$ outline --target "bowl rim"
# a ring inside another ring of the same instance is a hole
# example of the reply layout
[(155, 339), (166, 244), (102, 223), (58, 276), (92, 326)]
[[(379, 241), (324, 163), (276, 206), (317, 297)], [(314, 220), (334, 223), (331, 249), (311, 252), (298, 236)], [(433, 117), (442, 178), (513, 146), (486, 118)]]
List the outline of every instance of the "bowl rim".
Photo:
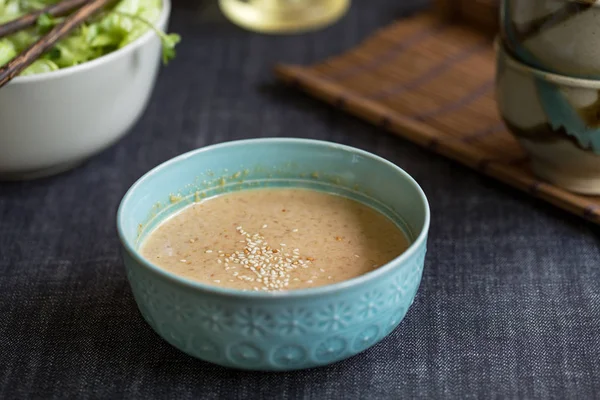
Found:
[[(18, 76), (12, 79), (7, 85), (28, 84), (46, 80), (56, 79), (81, 72), (84, 72), (90, 69), (101, 66), (127, 54), (135, 49), (140, 47), (148, 42), (156, 34), (152, 29), (148, 29), (144, 34), (132, 42), (121, 48), (97, 58), (77, 65), (52, 71), (45, 72), (26, 76)], [(161, 0), (162, 4), (161, 13), (155, 25), (160, 27), (165, 26), (171, 11), (171, 0)]]
[(574, 2), (586, 4), (593, 6), (600, 6), (600, 0), (570, 0), (568, 1)]
[[(211, 145), (190, 151), (170, 159), (156, 166), (139, 178), (127, 191), (121, 201), (117, 211), (117, 228), (119, 240), (124, 248), (139, 264), (166, 279), (188, 288), (208, 294), (218, 295), (234, 298), (270, 299), (272, 298), (290, 299), (321, 296), (352, 288), (377, 279), (395, 267), (403, 265), (419, 251), (426, 243), (430, 226), (430, 209), (428, 200), (423, 190), (413, 177), (394, 163), (372, 153), (349, 146), (327, 141), (301, 138), (284, 138), (273, 137), (236, 140)], [(216, 149), (223, 149), (253, 144), (274, 144), (272, 143), (295, 144), (309, 144), (328, 147), (346, 151), (371, 159), (393, 169), (413, 187), (420, 199), (425, 212), (423, 226), (417, 236), (404, 252), (381, 267), (354, 278), (329, 285), (310, 288), (278, 292), (246, 291), (209, 285), (179, 276), (163, 269), (143, 258), (126, 237), (123, 228), (124, 210), (136, 190), (148, 179), (168, 166)]]
[(510, 67), (521, 72), (532, 74), (544, 80), (549, 81), (562, 86), (567, 86), (576, 88), (593, 89), (600, 89), (600, 80), (584, 78), (573, 77), (545, 71), (528, 65), (515, 58), (506, 48), (501, 39), (497, 37), (494, 42), (494, 48), (497, 53), (501, 53), (506, 60)]

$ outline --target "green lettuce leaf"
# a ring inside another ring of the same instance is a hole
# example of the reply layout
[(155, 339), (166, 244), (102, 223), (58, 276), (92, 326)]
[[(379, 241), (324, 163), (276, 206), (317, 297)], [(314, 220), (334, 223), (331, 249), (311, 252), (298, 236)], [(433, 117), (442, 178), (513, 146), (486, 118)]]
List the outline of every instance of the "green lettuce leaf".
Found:
[[(176, 56), (175, 46), (182, 40), (178, 34), (167, 34), (154, 26), (161, 14), (162, 0), (120, 0), (111, 8), (91, 18), (60, 41), (49, 51), (24, 71), (21, 75), (28, 75), (47, 72), (84, 63), (102, 56), (128, 45), (150, 30), (154, 31), (162, 42), (162, 61), (166, 64)], [(64, 19), (43, 14), (38, 19), (35, 27), (14, 34), (0, 40), (0, 68), (36, 41)], [(0, 0), (0, 23), (9, 21), (34, 10), (43, 8), (61, 0)]]

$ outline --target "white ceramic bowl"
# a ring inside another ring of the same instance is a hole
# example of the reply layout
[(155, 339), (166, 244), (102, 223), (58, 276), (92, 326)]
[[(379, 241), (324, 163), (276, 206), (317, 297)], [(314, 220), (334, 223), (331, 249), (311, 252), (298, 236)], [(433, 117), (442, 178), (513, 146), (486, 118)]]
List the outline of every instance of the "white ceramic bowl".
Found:
[(600, 47), (598, 43), (600, 32), (600, 0), (502, 0), (501, 25), (502, 38), (505, 46), (521, 61), (531, 66), (555, 73), (583, 78), (600, 78)]
[[(106, 148), (121, 138), (139, 118), (147, 105), (157, 75), (161, 52), (160, 40), (153, 31), (149, 31), (134, 42), (110, 54), (80, 65), (47, 73), (16, 78), (0, 90), (0, 179), (5, 180), (31, 179), (60, 172), (75, 166), (89, 157)], [(163, 9), (156, 26), (164, 30), (167, 28), (171, 5), (169, 0), (163, 0)]]

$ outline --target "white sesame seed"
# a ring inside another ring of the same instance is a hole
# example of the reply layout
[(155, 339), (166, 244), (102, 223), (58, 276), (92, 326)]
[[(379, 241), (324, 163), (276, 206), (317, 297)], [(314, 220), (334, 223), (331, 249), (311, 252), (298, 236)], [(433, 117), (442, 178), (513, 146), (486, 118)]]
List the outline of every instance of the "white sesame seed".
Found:
[(185, 263), (188, 261), (185, 259), (181, 259), (180, 262)]
[(322, 268), (318, 269), (321, 271), (319, 272), (324, 272), (326, 271)]
[(309, 280), (305, 282), (312, 284), (314, 282), (311, 280)]
[[(287, 245), (284, 243), (280, 243), (280, 249), (273, 249), (260, 233), (251, 234), (247, 232), (240, 226), (235, 229), (244, 238), (239, 242), (244, 243), (244, 247), (242, 251), (234, 251), (232, 255), (226, 254), (225, 263), (225, 267), (231, 263), (235, 265), (240, 265), (251, 272), (251, 276), (246, 275), (242, 276), (233, 271), (233, 276), (242, 281), (263, 283), (260, 290), (271, 290), (278, 291), (288, 286), (291, 279), (290, 273), (300, 265), (307, 269), (313, 259), (310, 257), (306, 257), (306, 261), (302, 260), (299, 254), (300, 250), (297, 248), (292, 251), (293, 255), (283, 250)], [(300, 279), (294, 278), (295, 282)], [(259, 290), (257, 286), (254, 290)], [(262, 227), (267, 228), (266, 224)]]
[(292, 232), (298, 232), (298, 229), (293, 229)]
[(215, 283), (220, 283), (220, 280), (214, 280)]
[(218, 259), (217, 258), (217, 263), (221, 264), (222, 262), (222, 260)]
[(266, 228), (267, 228), (267, 224), (264, 224), (262, 227), (263, 229)]
[(214, 251), (210, 250), (206, 250), (205, 253), (211, 253)]

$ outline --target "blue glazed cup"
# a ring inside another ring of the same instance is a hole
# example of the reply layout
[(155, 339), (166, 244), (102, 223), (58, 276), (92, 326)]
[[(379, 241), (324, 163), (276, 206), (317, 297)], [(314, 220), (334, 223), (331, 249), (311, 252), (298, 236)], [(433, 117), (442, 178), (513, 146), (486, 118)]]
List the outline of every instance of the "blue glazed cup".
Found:
[[(330, 364), (361, 352), (384, 338), (400, 323), (414, 299), (420, 283), (423, 269), (430, 215), (426, 197), (418, 185), (407, 173), (388, 161), (358, 149), (326, 142), (298, 139), (253, 139), (210, 146), (181, 155), (157, 167), (138, 180), (125, 195), (118, 210), (117, 221), (124, 262), (134, 297), (142, 316), (158, 334), (175, 347), (192, 356), (224, 366), (252, 370), (294, 370)], [(195, 201), (222, 193), (259, 187), (303, 187), (335, 193), (356, 199), (377, 209), (402, 226), (411, 241), (409, 249), (391, 262), (360, 277), (323, 287), (275, 293), (234, 290), (206, 285), (177, 276), (154, 265), (139, 254), (139, 245), (150, 231), (168, 216)]]

